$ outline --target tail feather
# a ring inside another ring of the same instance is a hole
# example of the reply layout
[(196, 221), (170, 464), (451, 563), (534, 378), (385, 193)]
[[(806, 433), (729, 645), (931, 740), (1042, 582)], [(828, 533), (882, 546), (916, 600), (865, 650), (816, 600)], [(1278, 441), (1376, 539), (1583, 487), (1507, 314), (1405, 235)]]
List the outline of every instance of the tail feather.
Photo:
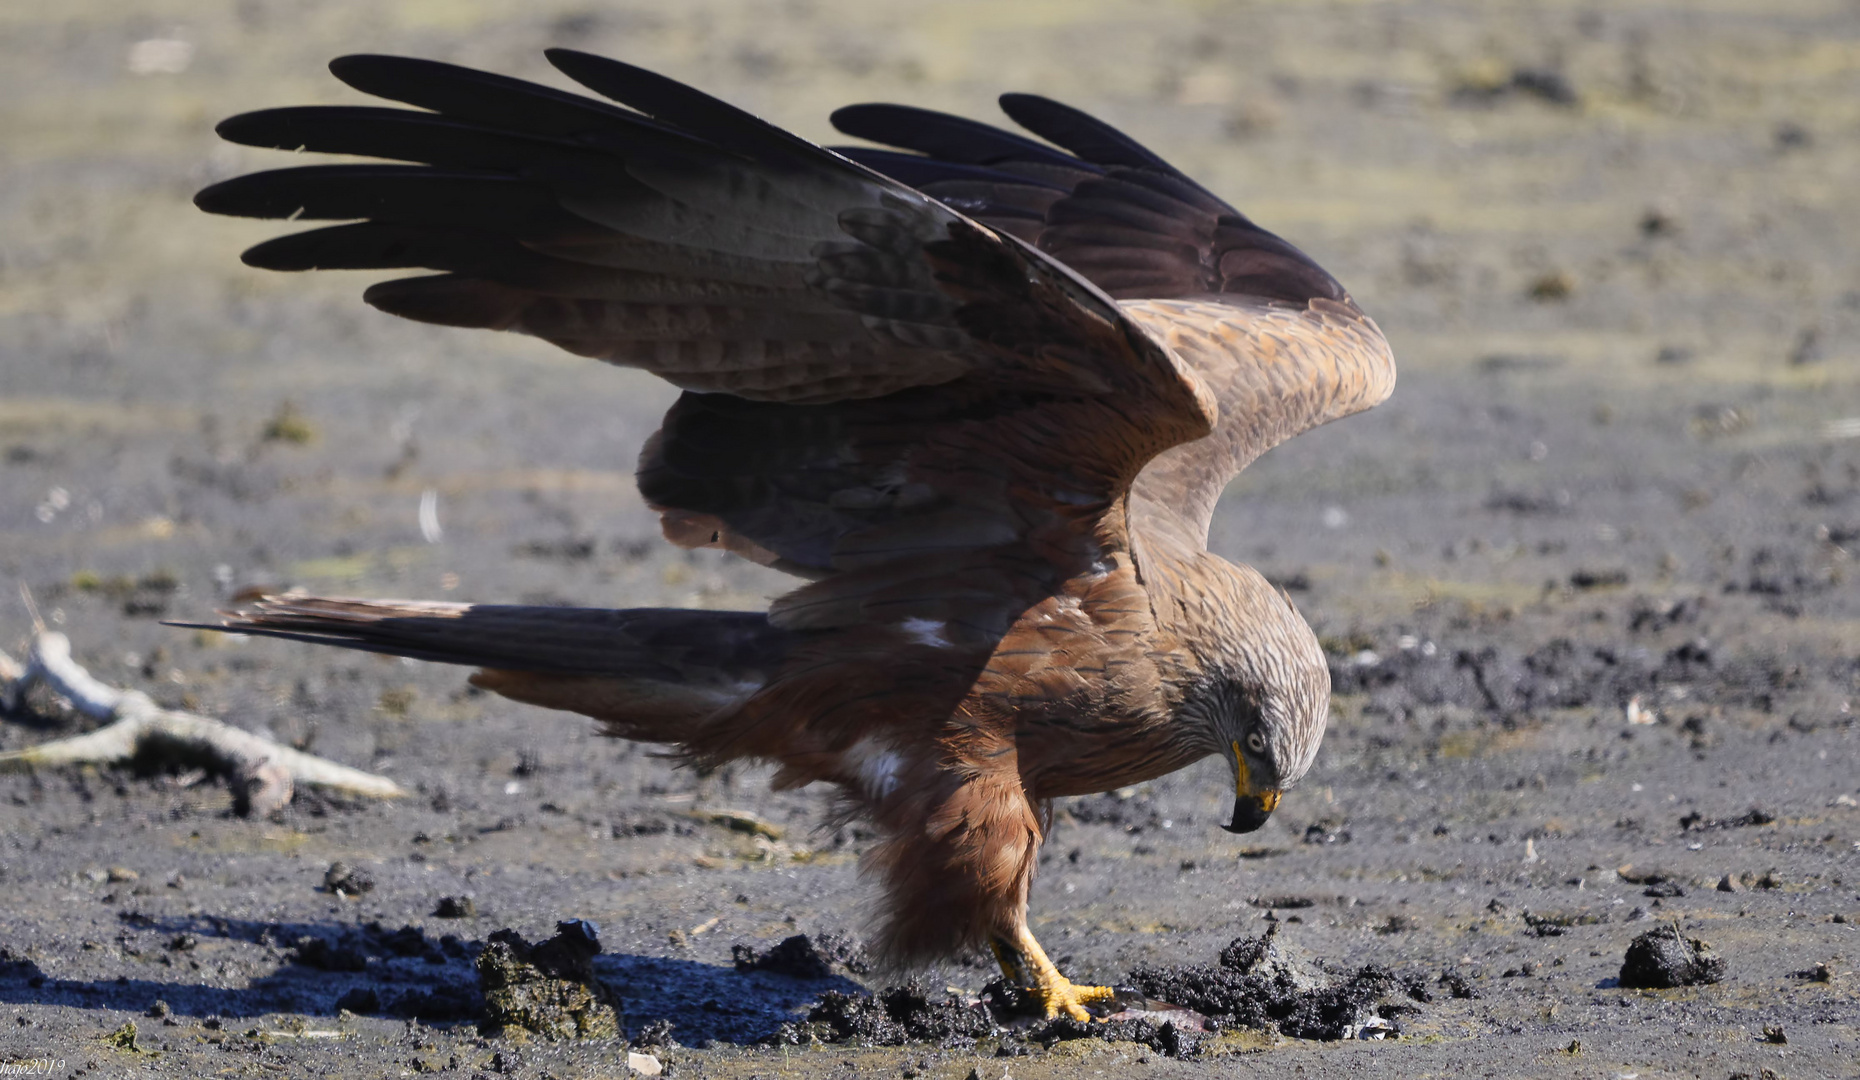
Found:
[(681, 742), (695, 733), (687, 724), (715, 714), (769, 682), (787, 652), (792, 634), (770, 625), (765, 613), (659, 609), (624, 610), (282, 596), (268, 596), (223, 615), (220, 624), (177, 623), (173, 625), (273, 637), (480, 668), (474, 683), (518, 700), (583, 713), (604, 721), (614, 735), (652, 741)]

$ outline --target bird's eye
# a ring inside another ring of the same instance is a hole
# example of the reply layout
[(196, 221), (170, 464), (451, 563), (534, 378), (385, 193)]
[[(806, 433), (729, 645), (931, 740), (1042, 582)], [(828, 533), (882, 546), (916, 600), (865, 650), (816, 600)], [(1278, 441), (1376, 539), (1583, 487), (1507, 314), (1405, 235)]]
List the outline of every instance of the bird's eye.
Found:
[(1247, 746), (1254, 754), (1263, 754), (1266, 748), (1266, 744), (1262, 735), (1256, 731), (1248, 735), (1247, 740)]

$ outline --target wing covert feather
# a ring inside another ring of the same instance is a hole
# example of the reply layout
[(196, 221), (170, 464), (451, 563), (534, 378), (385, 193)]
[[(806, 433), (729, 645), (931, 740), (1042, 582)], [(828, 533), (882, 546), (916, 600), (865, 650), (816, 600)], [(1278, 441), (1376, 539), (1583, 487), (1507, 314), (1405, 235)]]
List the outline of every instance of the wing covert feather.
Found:
[(1193, 367), (1219, 400), (1221, 420), (1210, 436), (1165, 450), (1145, 467), (1132, 490), (1132, 515), (1145, 527), (1178, 529), (1197, 545), (1205, 545), (1214, 507), (1226, 485), (1251, 462), (1272, 447), (1308, 429), (1375, 406), (1392, 393), (1396, 372), (1392, 354), (1377, 325), (1350, 303), (1315, 299), (1304, 305), (1276, 303), (1236, 304), (1227, 298), (1125, 301), (1125, 313)]

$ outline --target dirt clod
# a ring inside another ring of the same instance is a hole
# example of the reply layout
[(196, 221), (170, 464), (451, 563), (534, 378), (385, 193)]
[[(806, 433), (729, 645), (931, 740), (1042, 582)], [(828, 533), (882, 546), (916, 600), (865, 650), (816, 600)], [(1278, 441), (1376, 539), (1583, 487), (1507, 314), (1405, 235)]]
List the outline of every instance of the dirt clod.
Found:
[(1141, 967), (1129, 973), (1129, 983), (1147, 996), (1191, 1009), (1223, 1022), (1259, 1028), (1275, 1028), (1290, 1037), (1329, 1040), (1400, 1033), (1395, 1019), (1415, 1006), (1386, 1000), (1396, 995), (1415, 1001), (1431, 1000), (1432, 994), (1420, 978), (1401, 978), (1385, 967), (1365, 966), (1333, 985), (1324, 985), (1311, 965), (1303, 961), (1292, 946), (1276, 941), (1277, 925), (1261, 937), (1237, 939), (1224, 949), (1216, 966)]
[(1446, 987), (1451, 997), (1458, 999), (1476, 999), (1480, 995), (1471, 980), (1461, 973), (1452, 970), (1442, 972), (1436, 982)]
[(642, 1026), (638, 1034), (631, 1040), (629, 1045), (636, 1049), (677, 1048), (679, 1044), (674, 1035), (675, 1025), (669, 1020), (659, 1018)]
[(975, 1039), (997, 1033), (997, 1025), (987, 1006), (952, 996), (933, 1001), (925, 987), (915, 981), (868, 996), (828, 991), (808, 1014), (806, 1023), (786, 1023), (766, 1041), (779, 1045), (805, 1045), (813, 1042), (896, 1046), (915, 1041), (933, 1041), (947, 1048), (971, 1047)]
[(115, 1030), (101, 1037), (101, 1041), (110, 1048), (129, 1053), (141, 1054), (150, 1052), (138, 1042), (139, 1035), (137, 1026), (132, 1019)]
[(1753, 807), (1744, 814), (1732, 818), (1706, 819), (1699, 813), (1695, 811), (1683, 816), (1679, 821), (1682, 831), (1702, 831), (1760, 826), (1774, 823), (1776, 819), (1774, 815), (1759, 808)]
[(828, 933), (813, 939), (806, 934), (790, 936), (768, 950), (759, 950), (750, 945), (740, 944), (732, 946), (732, 955), (737, 972), (764, 971), (801, 979), (818, 979), (831, 977), (835, 964), (854, 974), (864, 974), (871, 969), (863, 944), (845, 935)]
[(476, 917), (477, 913), (475, 899), (469, 895), (441, 897), (434, 910), (435, 917), (453, 919)]
[[(362, 950), (350, 944), (343, 943), (339, 944), (320, 937), (306, 936), (298, 939), (294, 946), (294, 961), (300, 965), (327, 972), (360, 972), (366, 969), (367, 957)], [(363, 1010), (351, 1009), (358, 1012)]]
[(324, 876), (325, 887), (331, 892), (351, 896), (360, 896), (373, 890), (376, 886), (372, 876), (361, 870), (339, 861), (331, 864)]
[(1027, 1032), (1027, 1040), (1048, 1048), (1059, 1042), (1093, 1037), (1107, 1042), (1126, 1042), (1144, 1045), (1168, 1057), (1191, 1058), (1199, 1056), (1204, 1042), (1200, 1035), (1182, 1029), (1172, 1022), (1157, 1023), (1146, 1019), (1137, 1019), (1081, 1022), (1061, 1016)]
[(1726, 977), (1726, 963), (1723, 958), (1710, 954), (1710, 946), (1701, 940), (1685, 938), (1673, 925), (1655, 928), (1636, 937), (1628, 948), (1619, 977), (1620, 986), (1631, 988), (1667, 988), (1715, 983)]
[(512, 929), (493, 932), (475, 962), (484, 998), (484, 1027), (506, 1033), (513, 1029), (545, 1039), (616, 1038), (621, 1032), (617, 998), (594, 975), (591, 959), (601, 951), (595, 931), (584, 919), (559, 923), (557, 935), (533, 946)]

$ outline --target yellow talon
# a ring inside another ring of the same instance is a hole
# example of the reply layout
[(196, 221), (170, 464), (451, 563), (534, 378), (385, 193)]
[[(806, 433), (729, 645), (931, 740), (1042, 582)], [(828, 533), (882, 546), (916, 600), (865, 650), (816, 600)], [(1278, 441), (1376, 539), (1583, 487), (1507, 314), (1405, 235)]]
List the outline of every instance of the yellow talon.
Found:
[(1117, 996), (1111, 987), (1074, 984), (1060, 973), (1031, 934), (1023, 926), (1012, 939), (996, 938), (991, 944), (1005, 975), (1025, 990), (1042, 1008), (1047, 1020), (1063, 1015), (1082, 1023), (1092, 1020), (1086, 1006), (1111, 1001)]
[(1063, 1014), (1078, 1022), (1087, 1022), (1093, 1019), (1085, 1006), (1112, 1000), (1115, 995), (1111, 987), (1074, 984), (1060, 976), (1058, 985), (1030, 988), (1029, 992), (1042, 1006), (1048, 1020)]

